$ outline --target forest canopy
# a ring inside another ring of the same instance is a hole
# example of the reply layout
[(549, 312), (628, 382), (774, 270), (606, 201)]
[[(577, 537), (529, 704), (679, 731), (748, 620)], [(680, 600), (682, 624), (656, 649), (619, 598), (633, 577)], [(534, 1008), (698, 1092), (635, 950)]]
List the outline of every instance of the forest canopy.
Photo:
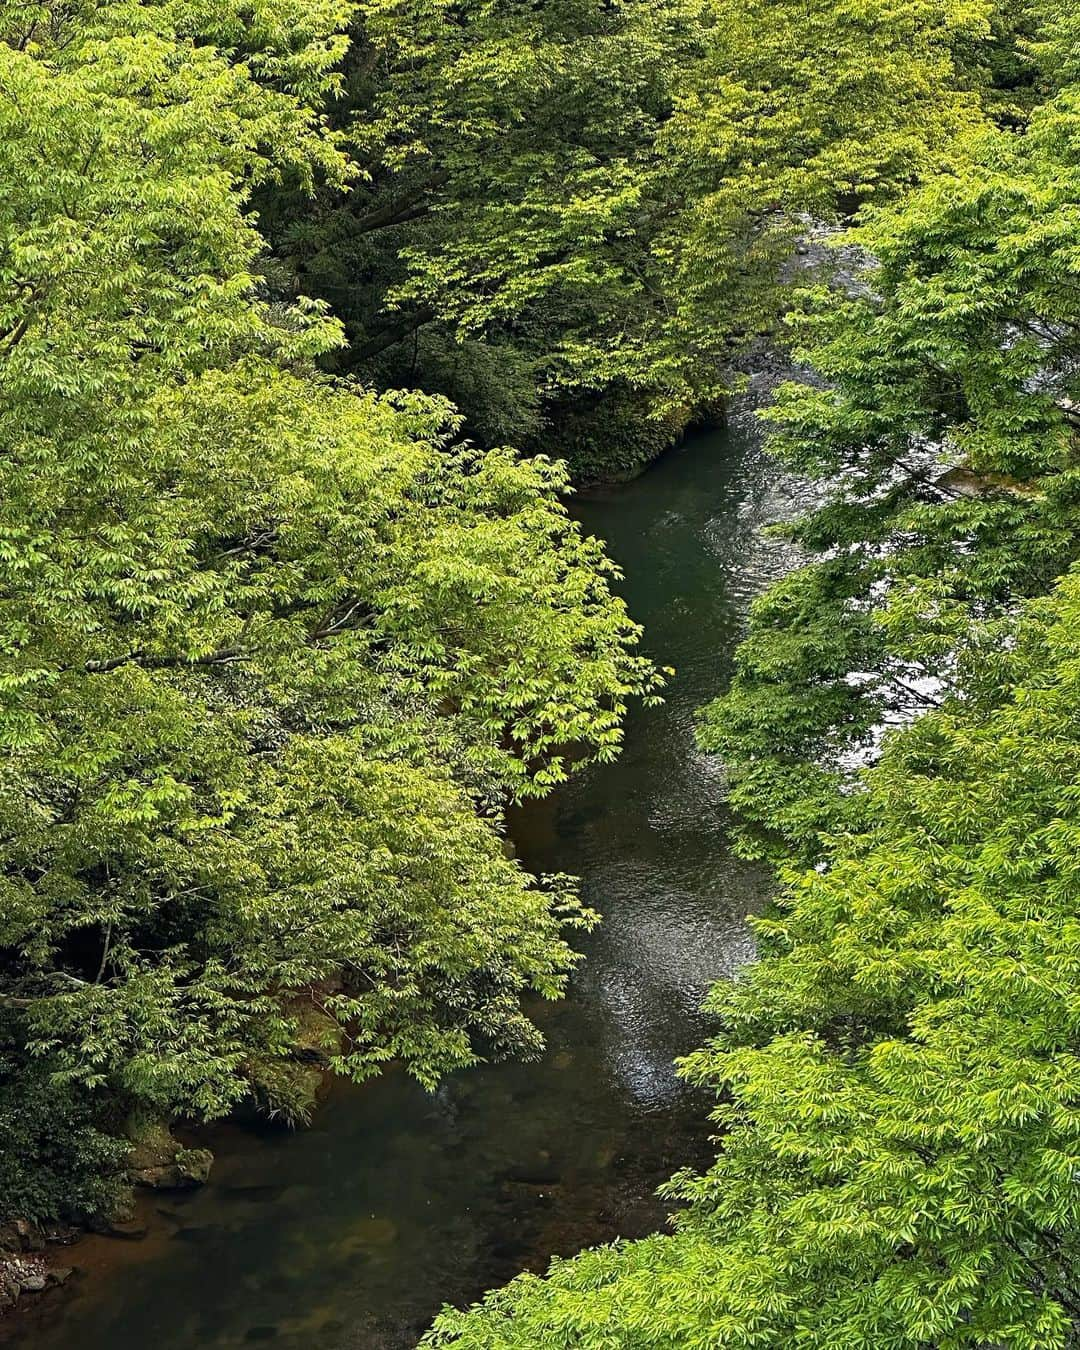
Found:
[(971, 50), (990, 25), (987, 4), (912, 0), (887, 6), (697, 0), (554, 0), (530, 7), (511, 0), (438, 4), (363, 0), (355, 9), (342, 92), (331, 113), (359, 169), (346, 195), (323, 191), (302, 200), (275, 193), (263, 212), (277, 251), (306, 290), (330, 301), (350, 336), (339, 363), (382, 384), (417, 386), (451, 396), (482, 444), (508, 437), (528, 449), (554, 446), (585, 479), (633, 472), (732, 387), (733, 362), (748, 340), (776, 322), (778, 282), (799, 216), (875, 198), (943, 156), (978, 115), (982, 71)]
[[(358, 1079), (397, 1059), (428, 1085), (451, 1068), (540, 1044), (519, 1003), (522, 991), (557, 996), (574, 961), (565, 928), (589, 921), (568, 880), (535, 881), (504, 854), (499, 820), (506, 801), (546, 790), (569, 772), (566, 746), (582, 761), (616, 753), (625, 700), (654, 691), (655, 673), (633, 650), (638, 633), (610, 589), (611, 565), (566, 517), (562, 466), (462, 441), (457, 413), (438, 396), (381, 392), (320, 373), (316, 359), (341, 345), (342, 329), (317, 300), (272, 300), (256, 273), (266, 253), (250, 205), (252, 192), (286, 176), (343, 186), (355, 171), (320, 108), (339, 83), (343, 7), (245, 7), (121, 4), (2, 10), (0, 166), (3, 182), (0, 517), (2, 972), (4, 1207), (17, 1213), (89, 1209), (103, 1203), (98, 1165), (128, 1116), (214, 1118), (248, 1095), (292, 1119), (309, 1111), (311, 1054)], [(68, 1111), (77, 1143), (54, 1144), (54, 1121)]]
[[(723, 758), (744, 855), (776, 865), (778, 895), (756, 928), (760, 959), (709, 997), (714, 1034), (681, 1068), (715, 1096), (716, 1163), (672, 1179), (673, 1231), (581, 1254), (440, 1318), (426, 1342), (487, 1350), (804, 1347), (825, 1350), (1065, 1350), (1076, 1343), (1078, 842), (1080, 611), (1077, 450), (1080, 229), (1080, 18), (1043, 0), (1021, 7), (981, 0), (254, 0), (0, 0), (0, 1195), (2, 1214), (105, 1222), (116, 1213), (132, 1138), (147, 1127), (220, 1118), (243, 1101), (297, 1124), (326, 1068), (361, 1081), (399, 1063), (430, 1089), (452, 1070), (543, 1046), (526, 997), (559, 997), (577, 960), (572, 932), (595, 921), (570, 877), (530, 877), (505, 841), (505, 809), (619, 753), (625, 709), (662, 691), (603, 549), (566, 511), (571, 484), (634, 474), (698, 418), (717, 416), (766, 342), (786, 349), (795, 370), (765, 412), (773, 454), (822, 484), (817, 506), (788, 531), (806, 562), (756, 602), (731, 687), (700, 715), (701, 747)], [(824, 233), (830, 262), (791, 266)]]

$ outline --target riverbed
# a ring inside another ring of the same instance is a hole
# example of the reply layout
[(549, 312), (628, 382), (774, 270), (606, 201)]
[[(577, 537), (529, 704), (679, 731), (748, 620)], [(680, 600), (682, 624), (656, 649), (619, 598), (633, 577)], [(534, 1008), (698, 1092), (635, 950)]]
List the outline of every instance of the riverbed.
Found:
[(602, 927), (581, 942), (586, 956), (566, 1001), (533, 1010), (547, 1037), (546, 1054), (536, 1063), (495, 1065), (455, 1076), (433, 1097), (398, 1072), (360, 1088), (336, 1085), (310, 1129), (297, 1133), (238, 1121), (211, 1132), (217, 1160), (211, 1186), (190, 1194), (149, 1196), (144, 1203), (148, 1235), (140, 1241), (88, 1238), (70, 1253), (80, 1271), (63, 1290), (6, 1323), (4, 1343), (36, 1350), (218, 1350), (264, 1343), (282, 1350), (400, 1350), (413, 1345), (443, 1301), (472, 1301), (486, 1288), (594, 1242), (646, 1233), (665, 1222), (654, 1188), (677, 1167), (707, 1157), (706, 1102), (678, 1080), (672, 1062), (707, 1034), (698, 1006), (710, 980), (737, 970), (752, 954), (746, 916), (762, 904), (767, 884), (762, 872), (734, 859), (727, 845), (722, 767), (694, 746), (694, 711), (723, 687), (748, 602), (791, 563), (786, 547), (762, 538), (761, 527), (793, 510), (795, 487), (766, 460), (747, 421), (736, 418), (728, 429), (695, 436), (631, 484), (573, 503), (584, 528), (604, 538), (626, 576), (620, 586), (646, 633), (647, 652), (675, 670), (663, 707), (632, 712), (620, 761), (591, 768), (544, 803), (515, 812), (510, 827), (520, 858), (532, 870), (577, 873), (587, 901), (605, 915)]

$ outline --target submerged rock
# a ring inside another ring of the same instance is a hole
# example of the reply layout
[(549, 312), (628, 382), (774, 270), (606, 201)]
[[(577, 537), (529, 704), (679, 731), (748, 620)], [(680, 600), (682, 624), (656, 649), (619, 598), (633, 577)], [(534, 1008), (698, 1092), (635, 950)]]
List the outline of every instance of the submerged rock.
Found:
[(532, 1188), (548, 1188), (560, 1185), (562, 1180), (560, 1169), (550, 1161), (550, 1157), (538, 1156), (535, 1162), (512, 1166), (504, 1175), (505, 1181), (511, 1184)]
[(398, 1227), (393, 1221), (384, 1217), (372, 1216), (352, 1224), (352, 1236), (361, 1246), (386, 1246), (396, 1241), (398, 1236)]
[(94, 1216), (89, 1222), (89, 1226), (92, 1231), (102, 1235), (132, 1240), (144, 1239), (148, 1231), (147, 1224), (136, 1218), (132, 1209), (126, 1207), (122, 1207), (111, 1214)]

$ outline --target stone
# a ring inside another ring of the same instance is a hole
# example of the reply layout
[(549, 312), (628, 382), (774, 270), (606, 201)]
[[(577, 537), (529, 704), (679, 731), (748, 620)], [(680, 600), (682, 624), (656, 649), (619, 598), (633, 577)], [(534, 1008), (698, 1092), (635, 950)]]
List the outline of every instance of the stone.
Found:
[(39, 1251), (45, 1247), (45, 1236), (40, 1225), (22, 1218), (16, 1218), (0, 1226), (0, 1250), (11, 1251)]
[(110, 1236), (135, 1238), (145, 1236), (147, 1230), (145, 1224), (139, 1219), (133, 1198), (130, 1194), (119, 1199), (108, 1213), (94, 1213), (87, 1218), (87, 1225), (90, 1230), (99, 1234)]
[(176, 1156), (175, 1163), (182, 1176), (185, 1185), (196, 1186), (205, 1184), (209, 1179), (215, 1156), (209, 1149), (203, 1148), (182, 1149)]
[(182, 1149), (177, 1146), (174, 1155), (168, 1160), (139, 1167), (129, 1164), (128, 1177), (131, 1183), (148, 1189), (163, 1190), (191, 1189), (205, 1184), (209, 1178), (214, 1159), (211, 1151), (206, 1149)]
[(110, 1215), (94, 1215), (89, 1222), (91, 1230), (102, 1235), (135, 1240), (145, 1237), (147, 1233), (147, 1225), (136, 1217), (133, 1207), (121, 1206)]
[(202, 1148), (186, 1149), (173, 1137), (167, 1124), (161, 1120), (139, 1114), (128, 1119), (126, 1130), (131, 1146), (127, 1161), (127, 1176), (132, 1184), (152, 1189), (183, 1189), (202, 1185), (208, 1179), (213, 1161), (212, 1152)]
[(149, 1189), (161, 1190), (176, 1189), (180, 1184), (180, 1175), (178, 1169), (172, 1164), (163, 1164), (149, 1167), (128, 1169), (128, 1179), (132, 1184)]

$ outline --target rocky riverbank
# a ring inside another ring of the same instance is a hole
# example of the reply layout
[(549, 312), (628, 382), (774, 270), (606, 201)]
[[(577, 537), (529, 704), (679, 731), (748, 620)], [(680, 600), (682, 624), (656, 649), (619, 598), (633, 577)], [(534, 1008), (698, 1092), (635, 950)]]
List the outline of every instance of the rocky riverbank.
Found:
[(73, 1226), (57, 1224), (39, 1224), (23, 1219), (16, 1219), (0, 1225), (0, 1314), (7, 1313), (27, 1297), (40, 1295), (49, 1288), (64, 1284), (74, 1272), (74, 1268), (61, 1259), (71, 1245), (79, 1239), (80, 1231)]
[(61, 1258), (88, 1231), (115, 1238), (138, 1239), (145, 1236), (148, 1228), (139, 1213), (135, 1197), (139, 1190), (163, 1192), (189, 1190), (208, 1181), (214, 1157), (207, 1148), (185, 1148), (163, 1123), (142, 1121), (131, 1124), (132, 1147), (125, 1164), (127, 1188), (109, 1215), (96, 1216), (82, 1225), (41, 1222), (16, 1217), (0, 1224), (0, 1318), (25, 1305), (29, 1295), (34, 1301), (48, 1290), (65, 1284), (78, 1268)]

